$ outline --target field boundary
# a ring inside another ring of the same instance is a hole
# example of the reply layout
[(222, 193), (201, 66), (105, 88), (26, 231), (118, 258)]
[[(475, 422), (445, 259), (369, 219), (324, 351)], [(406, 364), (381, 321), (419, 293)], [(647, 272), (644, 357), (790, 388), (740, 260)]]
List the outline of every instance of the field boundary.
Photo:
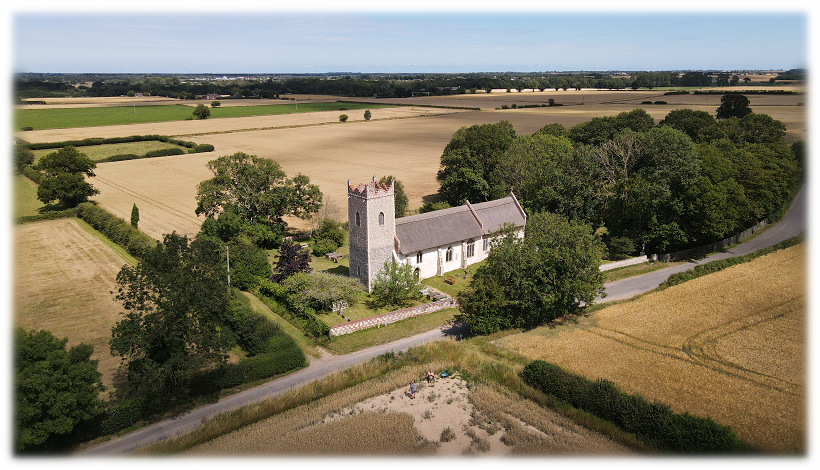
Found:
[(330, 327), (329, 336), (334, 337), (377, 326), (382, 326), (408, 318), (435, 312), (449, 308), (454, 308), (458, 306), (455, 298), (450, 297), (438, 301), (407, 308), (393, 311), (340, 324)]

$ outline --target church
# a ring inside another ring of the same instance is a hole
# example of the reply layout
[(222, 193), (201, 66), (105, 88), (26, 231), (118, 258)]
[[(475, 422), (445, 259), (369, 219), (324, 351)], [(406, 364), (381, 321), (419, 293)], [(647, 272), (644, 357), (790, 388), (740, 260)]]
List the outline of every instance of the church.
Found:
[(349, 258), (350, 276), (359, 279), (369, 292), (381, 268), (390, 260), (410, 264), (419, 280), (443, 274), (456, 269), (463, 268), (486, 259), (493, 238), (504, 224), (513, 224), (519, 237), (523, 237), (526, 223), (526, 215), (512, 192), (500, 199), (471, 205), (469, 201), (460, 206), (395, 219), (394, 187), (393, 182), (388, 186), (378, 183), (374, 175), (371, 182), (354, 186), (348, 180)]

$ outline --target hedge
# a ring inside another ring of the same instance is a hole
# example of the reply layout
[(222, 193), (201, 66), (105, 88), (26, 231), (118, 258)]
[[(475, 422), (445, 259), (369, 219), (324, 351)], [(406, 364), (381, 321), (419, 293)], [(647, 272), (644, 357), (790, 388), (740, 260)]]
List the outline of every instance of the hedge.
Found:
[(537, 359), (523, 369), (524, 379), (535, 388), (556, 398), (613, 423), (657, 449), (686, 454), (716, 454), (735, 453), (748, 449), (729, 427), (716, 423), (710, 418), (704, 418), (684, 413), (673, 413), (668, 405), (657, 402), (650, 402), (639, 395), (631, 395), (622, 391), (610, 381), (601, 379), (593, 381), (566, 371), (555, 365)]
[(40, 184), (41, 179), (44, 174), (29, 165), (25, 165), (22, 170), (22, 174), (27, 177), (35, 183)]
[(76, 209), (78, 216), (94, 228), (102, 233), (113, 242), (121, 246), (132, 255), (137, 258), (141, 258), (156, 244), (155, 240), (136, 229), (128, 222), (109, 213), (90, 202), (86, 202), (78, 205)]
[(670, 275), (665, 281), (660, 284), (659, 290), (683, 283), (687, 281), (719, 271), (735, 265), (747, 262), (770, 253), (796, 245), (805, 240), (805, 233), (788, 239), (766, 248), (761, 249), (749, 254), (735, 257), (712, 261), (698, 265), (694, 268), (683, 272)]
[[(78, 147), (98, 145), (150, 141), (158, 141), (173, 144), (191, 149), (195, 149), (198, 145), (194, 142), (174, 139), (164, 135), (137, 135), (125, 137), (99, 138), (88, 138), (80, 140), (74, 140), (55, 142), (19, 144), (33, 150), (59, 148), (70, 146)], [(200, 146), (204, 145), (206, 146), (211, 144), (199, 144)], [(200, 153), (208, 150), (199, 150)], [(213, 145), (210, 149), (213, 150)]]
[(49, 220), (72, 217), (76, 217), (78, 212), (77, 207), (60, 211), (50, 211), (41, 213), (36, 215), (24, 216), (17, 218), (16, 223), (20, 224), (37, 221)]

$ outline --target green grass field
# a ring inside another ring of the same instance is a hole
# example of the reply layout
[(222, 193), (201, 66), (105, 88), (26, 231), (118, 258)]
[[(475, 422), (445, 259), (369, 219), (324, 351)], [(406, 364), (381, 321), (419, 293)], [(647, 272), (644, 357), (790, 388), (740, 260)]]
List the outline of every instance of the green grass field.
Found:
[[(187, 148), (169, 143), (157, 141), (144, 141), (140, 142), (134, 142), (114, 144), (107, 144), (77, 147), (77, 149), (94, 161), (98, 161), (114, 155), (128, 154), (143, 155), (150, 151), (159, 150), (170, 148), (179, 148), (188, 153)], [(33, 150), (35, 157), (35, 164), (39, 159), (48, 154), (56, 151), (59, 149), (40, 149), (38, 150)]]
[(37, 199), (37, 185), (27, 178), (21, 175), (16, 175), (13, 177), (14, 191), (14, 200), (13, 209), (15, 218), (37, 215), (40, 213), (40, 209), (44, 207), (43, 203)]
[[(185, 120), (192, 117), (193, 106), (181, 105), (126, 107), (70, 108), (38, 109), (16, 109), (14, 116), (14, 128), (19, 130), (24, 127), (31, 127), (35, 130), (80, 127), (89, 127), (143, 123), (178, 121)], [(211, 114), (209, 119), (271, 115), (337, 110), (377, 109), (389, 106), (367, 104), (327, 102), (323, 103), (300, 103), (276, 105), (245, 106), (210, 108)]]

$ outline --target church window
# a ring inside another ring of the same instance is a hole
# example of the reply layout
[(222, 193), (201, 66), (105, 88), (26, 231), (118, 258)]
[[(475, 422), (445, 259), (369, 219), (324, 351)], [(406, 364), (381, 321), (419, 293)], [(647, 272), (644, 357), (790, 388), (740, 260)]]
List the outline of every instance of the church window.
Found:
[(360, 220), (360, 216), (359, 212), (356, 212), (355, 217), (355, 224), (358, 228), (361, 225)]
[(416, 258), (416, 262), (417, 264), (421, 264), (422, 262), (422, 253), (421, 251), (417, 253)]
[(379, 221), (379, 226), (382, 227), (384, 226), (385, 222), (385, 217), (383, 212), (380, 212), (379, 215), (378, 219)]
[(485, 238), (484, 240), (483, 238), (483, 251), (486, 252), (488, 251), (489, 245), (489, 239)]
[(467, 245), (466, 257), (469, 258), (474, 256), (475, 252), (475, 244), (473, 240), (470, 240)]
[(452, 261), (453, 257), (453, 251), (452, 247), (448, 247), (445, 258), (446, 262), (448, 262)]

